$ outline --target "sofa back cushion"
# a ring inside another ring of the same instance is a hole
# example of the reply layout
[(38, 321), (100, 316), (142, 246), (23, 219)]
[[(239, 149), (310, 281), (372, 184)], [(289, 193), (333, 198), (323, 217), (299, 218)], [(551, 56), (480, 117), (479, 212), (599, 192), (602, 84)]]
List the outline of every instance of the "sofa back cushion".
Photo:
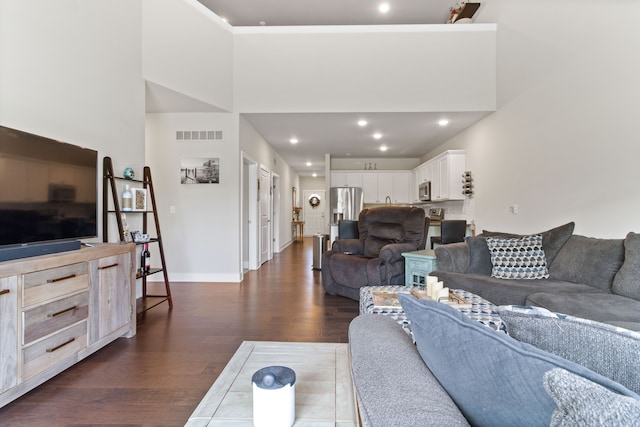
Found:
[(622, 239), (600, 239), (576, 235), (572, 235), (558, 253), (549, 270), (551, 279), (560, 280), (589, 285), (607, 292), (611, 292), (613, 280), (623, 263), (624, 257), (624, 245)]
[(612, 292), (616, 294), (637, 300), (640, 300), (640, 234), (630, 232), (626, 237), (624, 244), (625, 252), (624, 261), (620, 269), (616, 274), (612, 286)]

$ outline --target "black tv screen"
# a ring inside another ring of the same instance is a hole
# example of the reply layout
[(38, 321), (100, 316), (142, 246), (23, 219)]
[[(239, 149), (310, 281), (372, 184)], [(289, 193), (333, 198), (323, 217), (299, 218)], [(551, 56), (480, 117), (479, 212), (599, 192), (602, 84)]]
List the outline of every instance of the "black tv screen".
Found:
[(93, 237), (97, 236), (97, 151), (80, 147), (18, 130), (0, 126), (0, 246), (16, 245)]

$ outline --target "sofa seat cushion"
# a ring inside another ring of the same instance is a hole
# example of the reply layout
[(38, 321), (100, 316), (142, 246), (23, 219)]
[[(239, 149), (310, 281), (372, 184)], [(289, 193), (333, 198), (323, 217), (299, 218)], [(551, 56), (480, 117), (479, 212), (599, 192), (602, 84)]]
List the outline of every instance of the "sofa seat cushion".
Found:
[(597, 293), (583, 293), (579, 292), (561, 293), (540, 292), (529, 295), (526, 299), (524, 305), (539, 306), (552, 311), (623, 327), (633, 330), (640, 331), (640, 301), (613, 294)]
[(418, 350), (428, 366), (471, 424), (477, 426), (532, 426), (549, 425), (552, 414), (556, 407), (555, 402), (544, 390), (543, 377), (546, 372), (555, 368), (561, 368), (597, 383), (617, 393), (636, 398), (640, 397), (621, 385), (580, 365), (516, 340), (470, 319), (464, 314), (445, 304), (427, 300), (419, 300), (408, 294), (398, 294), (399, 299), (410, 321)]
[(361, 418), (365, 426), (405, 427), (410, 426), (468, 426), (468, 423), (453, 401), (425, 364), (410, 338), (391, 317), (372, 314), (365, 314), (354, 318), (349, 327), (349, 345), (351, 354), (352, 376), (357, 395)]
[(527, 298), (530, 294), (543, 291), (552, 293), (567, 292), (581, 292), (603, 294), (600, 290), (586, 285), (549, 279), (530, 280), (524, 279), (500, 279), (478, 274), (470, 274), (447, 272), (440, 270), (429, 273), (435, 276), (451, 289), (462, 289), (478, 295), (497, 305), (524, 305)]
[(502, 320), (506, 324), (508, 333), (511, 337), (584, 366), (623, 385), (636, 393), (640, 392), (640, 333), (600, 322), (553, 312), (540, 307), (522, 306), (498, 306), (497, 310)]
[(551, 265), (549, 269), (551, 279), (585, 284), (602, 290), (606, 292), (611, 292), (613, 280), (623, 263), (624, 257), (624, 239), (600, 239), (576, 235), (572, 235), (562, 248)]

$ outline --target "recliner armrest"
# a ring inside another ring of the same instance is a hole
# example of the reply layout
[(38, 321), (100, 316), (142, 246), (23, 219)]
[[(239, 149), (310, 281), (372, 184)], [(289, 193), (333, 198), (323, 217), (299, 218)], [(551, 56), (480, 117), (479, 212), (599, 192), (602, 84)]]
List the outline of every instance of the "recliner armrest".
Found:
[(385, 262), (390, 263), (403, 259), (401, 254), (405, 252), (410, 252), (416, 250), (415, 244), (407, 243), (396, 243), (383, 246), (378, 257), (383, 259)]
[(331, 248), (334, 253), (349, 253), (357, 255), (362, 255), (363, 253), (362, 242), (358, 239), (342, 239), (338, 240), (335, 240)]

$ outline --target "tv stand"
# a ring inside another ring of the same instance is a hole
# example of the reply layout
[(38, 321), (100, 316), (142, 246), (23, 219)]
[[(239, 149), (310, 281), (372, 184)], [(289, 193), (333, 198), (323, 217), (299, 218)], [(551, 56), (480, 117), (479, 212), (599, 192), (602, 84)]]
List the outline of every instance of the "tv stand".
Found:
[(77, 250), (81, 248), (81, 242), (77, 240), (65, 241), (45, 242), (12, 246), (0, 247), (0, 261), (4, 261), (31, 257), (35, 256), (46, 255), (63, 252)]
[(98, 244), (94, 247), (64, 253), (0, 262), (0, 408), (120, 337), (133, 337), (136, 333), (135, 290), (135, 244)]

